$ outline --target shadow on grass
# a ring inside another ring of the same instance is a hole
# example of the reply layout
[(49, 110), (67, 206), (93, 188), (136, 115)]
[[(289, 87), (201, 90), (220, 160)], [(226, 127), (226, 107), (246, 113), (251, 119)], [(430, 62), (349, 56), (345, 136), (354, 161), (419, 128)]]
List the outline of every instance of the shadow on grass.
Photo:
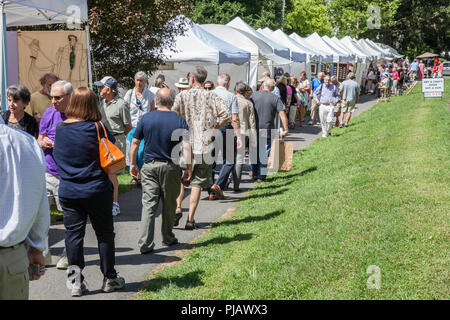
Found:
[(180, 288), (186, 288), (184, 289), (202, 286), (204, 283), (200, 280), (200, 276), (205, 272), (201, 270), (196, 270), (179, 276), (167, 277), (158, 277), (149, 281), (145, 282), (144, 286), (140, 289), (143, 293), (148, 292), (153, 292), (162, 290), (166, 287), (175, 285)]
[(261, 216), (248, 216), (244, 218), (240, 219), (232, 220), (226, 220), (212, 223), (211, 226), (214, 227), (233, 225), (235, 225), (245, 223), (255, 222), (268, 220), (276, 217), (284, 213), (284, 210), (278, 210)]
[(279, 180), (287, 179), (296, 177), (300, 177), (317, 170), (317, 166), (313, 166), (313, 167), (307, 169), (297, 174), (281, 175), (279, 175), (272, 177), (266, 179), (267, 182), (273, 182)]

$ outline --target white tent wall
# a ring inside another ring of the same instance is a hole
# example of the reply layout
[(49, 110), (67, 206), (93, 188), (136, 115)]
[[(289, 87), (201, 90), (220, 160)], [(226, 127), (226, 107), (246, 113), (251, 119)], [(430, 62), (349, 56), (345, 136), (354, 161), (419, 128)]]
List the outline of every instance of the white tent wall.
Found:
[(158, 70), (153, 73), (149, 81), (149, 86), (153, 85), (154, 81), (159, 74), (163, 74), (166, 79), (166, 83), (170, 89), (177, 91), (175, 84), (179, 81), (179, 78), (186, 78), (189, 72), (196, 66), (203, 66), (208, 72), (207, 80), (212, 81), (216, 86), (217, 75), (223, 73), (228, 73), (231, 78), (230, 91), (234, 90), (235, 82), (242, 81), (247, 82), (248, 76), (249, 64), (245, 63), (241, 65), (226, 63), (218, 65), (206, 64), (203, 62), (184, 62), (180, 63), (174, 63), (174, 70)]

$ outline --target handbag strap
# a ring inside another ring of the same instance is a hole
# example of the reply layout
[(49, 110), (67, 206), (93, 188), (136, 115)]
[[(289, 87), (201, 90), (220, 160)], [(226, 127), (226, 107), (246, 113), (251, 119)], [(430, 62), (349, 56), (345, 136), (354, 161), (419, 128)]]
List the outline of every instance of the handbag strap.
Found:
[[(99, 121), (99, 122), (103, 128), (104, 132), (104, 136), (107, 140), (108, 138), (107, 133), (105, 127), (102, 122), (103, 121)], [(98, 140), (100, 141), (101, 139), (99, 135), (99, 129), (97, 123), (98, 122), (93, 123), (95, 124), (97, 131)]]

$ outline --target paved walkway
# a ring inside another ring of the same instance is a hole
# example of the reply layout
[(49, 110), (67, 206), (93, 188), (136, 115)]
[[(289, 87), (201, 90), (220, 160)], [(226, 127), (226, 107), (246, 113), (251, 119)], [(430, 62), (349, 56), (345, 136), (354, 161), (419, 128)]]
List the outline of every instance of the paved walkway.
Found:
[[(88, 285), (89, 292), (79, 298), (72, 298), (69, 290), (65, 287), (66, 272), (53, 267), (49, 267), (44, 277), (37, 281), (30, 282), (30, 300), (42, 300), (86, 299), (91, 300), (122, 300), (131, 299), (140, 287), (148, 272), (163, 262), (168, 262), (181, 260), (173, 254), (186, 244), (191, 242), (210, 227), (210, 223), (216, 220), (239, 201), (247, 196), (247, 192), (253, 185), (248, 176), (248, 171), (244, 171), (241, 185), (242, 193), (236, 193), (229, 191), (225, 191), (226, 199), (221, 201), (207, 201), (208, 192), (202, 192), (201, 199), (195, 217), (199, 229), (191, 231), (183, 230), (186, 221), (189, 196), (187, 191), (183, 203), (184, 215), (180, 222), (179, 226), (174, 228), (174, 232), (180, 243), (176, 246), (168, 248), (161, 245), (160, 219), (156, 218), (155, 241), (156, 245), (154, 253), (146, 255), (140, 254), (137, 244), (141, 214), (141, 189), (136, 188), (119, 196), (119, 201), (121, 205), (121, 214), (114, 218), (115, 223), (116, 269), (126, 280), (126, 285), (124, 289), (116, 292), (106, 294), (101, 292), (102, 276), (99, 266), (99, 258), (96, 239), (92, 226), (88, 224), (84, 243), (86, 266), (83, 272)], [(321, 126), (305, 126), (291, 131), (286, 141), (293, 141), (295, 151), (304, 149), (320, 136)], [(64, 227), (61, 223), (51, 225), (49, 234), (50, 250), (53, 256), (53, 262), (56, 263), (58, 255), (62, 252), (64, 244)], [(363, 96), (355, 113), (355, 117), (370, 108), (377, 102), (372, 96)]]

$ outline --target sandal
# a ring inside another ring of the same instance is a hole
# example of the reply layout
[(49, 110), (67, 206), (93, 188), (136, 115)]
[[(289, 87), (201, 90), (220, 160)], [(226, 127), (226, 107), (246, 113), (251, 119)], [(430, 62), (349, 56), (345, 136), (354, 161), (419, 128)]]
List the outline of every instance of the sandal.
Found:
[(192, 230), (196, 229), (196, 227), (195, 220), (189, 221), (188, 219), (185, 226), (186, 231), (187, 230)]
[(179, 225), (179, 222), (182, 217), (182, 211), (181, 207), (178, 207), (176, 211), (174, 223), (174, 227)]

